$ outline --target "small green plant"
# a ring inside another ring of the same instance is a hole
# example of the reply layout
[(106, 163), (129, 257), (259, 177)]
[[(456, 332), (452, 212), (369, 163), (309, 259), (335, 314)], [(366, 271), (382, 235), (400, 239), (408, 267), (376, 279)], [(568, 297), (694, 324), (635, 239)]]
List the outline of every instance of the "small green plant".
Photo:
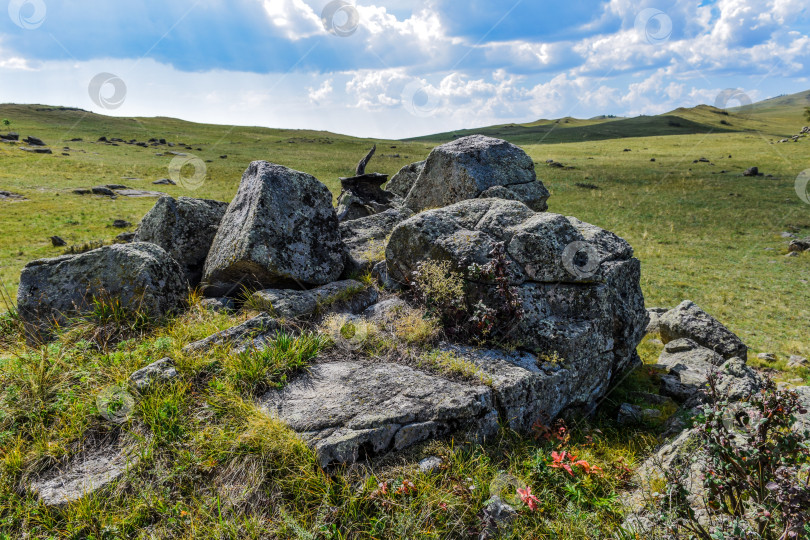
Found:
[(413, 272), (413, 290), (418, 299), (426, 306), (429, 315), (434, 315), (440, 318), (446, 326), (457, 326), (463, 321), (466, 311), (464, 280), (460, 272), (453, 270), (450, 262), (429, 259), (418, 264), (417, 270)]
[(250, 350), (231, 356), (225, 364), (225, 370), (227, 377), (239, 390), (248, 395), (254, 395), (273, 387), (281, 387), (285, 384), (290, 373), (304, 367), (328, 345), (328, 338), (319, 334), (308, 332), (294, 337), (284, 332), (279, 331), (273, 340), (263, 348)]
[(2, 121), (3, 126), (6, 127), (10, 126), (11, 125), (11, 121), (9, 119), (5, 118)]
[(486, 385), (491, 385), (493, 382), (491, 377), (471, 362), (459, 356), (452, 351), (442, 350), (435, 350), (422, 356), (420, 364), (427, 364), (442, 373), (453, 376), (458, 376), (470, 380), (476, 380)]

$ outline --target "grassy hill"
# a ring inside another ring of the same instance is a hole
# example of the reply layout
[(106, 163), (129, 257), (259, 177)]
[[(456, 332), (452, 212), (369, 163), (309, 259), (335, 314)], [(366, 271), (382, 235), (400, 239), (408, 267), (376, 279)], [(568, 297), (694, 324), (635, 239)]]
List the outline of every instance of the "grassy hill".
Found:
[(679, 108), (663, 115), (628, 118), (616, 118), (598, 117), (586, 120), (567, 117), (556, 120), (539, 120), (533, 123), (500, 125), (441, 133), (414, 138), (408, 140), (440, 143), (475, 133), (506, 139), (516, 144), (548, 144), (570, 142), (581, 142), (625, 138), (741, 132), (757, 132), (779, 137), (793, 135), (803, 124), (803, 108), (810, 105), (810, 91), (763, 101), (744, 108), (719, 109), (713, 106), (701, 105), (691, 108)]

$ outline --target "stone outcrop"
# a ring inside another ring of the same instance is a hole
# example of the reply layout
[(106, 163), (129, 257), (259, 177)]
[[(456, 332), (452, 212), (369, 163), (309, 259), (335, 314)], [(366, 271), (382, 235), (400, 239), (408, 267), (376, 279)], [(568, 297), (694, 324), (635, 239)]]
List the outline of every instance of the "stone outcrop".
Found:
[(94, 299), (118, 301), (123, 309), (139, 312), (156, 319), (177, 311), (184, 305), (187, 297), (187, 287), (182, 270), (176, 261), (162, 248), (151, 243), (140, 242), (107, 246), (76, 255), (68, 255), (50, 259), (43, 259), (31, 262), (22, 270), (17, 299), (20, 316), (31, 326), (42, 329), (66, 322), (72, 317), (86, 313), (92, 309)]
[[(466, 200), (481, 197), (503, 197), (524, 202), (535, 211), (547, 210), (548, 191), (536, 177), (533, 161), (522, 149), (505, 141), (480, 135), (474, 135), (461, 138), (433, 149), (407, 195), (404, 205), (416, 212), (431, 208), (442, 207)], [(405, 184), (413, 173), (407, 171), (402, 181), (397, 181), (394, 187)]]
[(168, 252), (183, 268), (186, 278), (191, 285), (198, 285), (201, 279), (204, 264), (220, 222), (229, 204), (222, 202), (184, 197), (174, 198), (166, 196), (160, 198), (155, 205), (143, 218), (135, 234), (134, 242), (148, 242), (158, 245)]
[(489, 389), (485, 386), (471, 386), (453, 382), (399, 364), (342, 361), (315, 365), (305, 374), (293, 378), (283, 389), (270, 391), (260, 399), (261, 408), (285, 422), (315, 448), (322, 466), (338, 463), (352, 463), (359, 458), (405, 448), (419, 442), (459, 430), (467, 430), (478, 436), (494, 434), (497, 430), (497, 414), (494, 409)]
[(208, 285), (207, 294), (216, 295), (231, 294), (243, 286), (255, 288), (322, 285), (337, 280), (343, 271), (345, 246), (341, 242), (337, 219), (328, 188), (311, 175), (263, 161), (254, 161), (245, 172), (238, 191), (223, 217), (205, 263), (203, 282)]

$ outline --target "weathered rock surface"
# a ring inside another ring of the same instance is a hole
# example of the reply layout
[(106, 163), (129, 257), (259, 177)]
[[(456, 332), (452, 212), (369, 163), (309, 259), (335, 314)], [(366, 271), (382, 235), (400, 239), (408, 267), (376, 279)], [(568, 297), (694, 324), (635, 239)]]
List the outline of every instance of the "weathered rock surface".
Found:
[(251, 296), (250, 303), (254, 308), (264, 310), (276, 317), (289, 319), (307, 316), (318, 312), (329, 311), (359, 313), (377, 301), (378, 293), (373, 287), (369, 288), (354, 280), (343, 280), (309, 290), (277, 289), (269, 289), (258, 291)]
[(66, 504), (80, 499), (85, 496), (105, 487), (118, 479), (139, 462), (136, 455), (129, 456), (126, 452), (114, 446), (107, 446), (76, 456), (64, 466), (52, 469), (31, 484), (31, 491), (37, 494), (41, 502), (48, 506), (56, 506)]
[(132, 373), (129, 378), (129, 382), (137, 391), (142, 392), (146, 391), (155, 384), (161, 382), (169, 382), (178, 376), (173, 359), (167, 357), (156, 361)]
[(360, 176), (341, 178), (342, 191), (338, 199), (336, 212), (339, 221), (343, 222), (357, 219), (376, 214), (402, 204), (401, 198), (388, 191), (382, 189), (381, 185), (386, 182), (388, 176), (381, 174), (365, 174)]
[(115, 298), (124, 309), (137, 310), (153, 318), (159, 318), (180, 308), (186, 300), (187, 288), (178, 263), (162, 248), (153, 244), (140, 242), (107, 246), (77, 255), (68, 255), (55, 258), (36, 260), (26, 265), (21, 274), (17, 299), (19, 313), (25, 322), (37, 327), (44, 327), (65, 322), (68, 318), (85, 312), (92, 307), (93, 298)]
[(385, 242), (396, 225), (413, 215), (410, 210), (401, 207), (386, 210), (380, 213), (357, 219), (341, 222), (340, 227), (341, 237), (347, 248), (347, 253), (344, 274), (355, 272), (367, 272), (377, 263), (384, 260)]
[(135, 234), (135, 241), (153, 243), (163, 248), (183, 267), (185, 276), (192, 286), (200, 283), (204, 264), (220, 222), (228, 206), (227, 203), (209, 200), (180, 197), (176, 199), (167, 196), (160, 198), (152, 209), (144, 216)]
[(709, 374), (715, 371), (719, 376), (717, 387), (719, 394), (732, 401), (745, 399), (763, 388), (765, 383), (756, 372), (745, 364), (744, 360), (735, 357), (726, 361), (717, 353), (700, 345), (689, 339), (682, 338), (667, 343), (658, 361), (659, 365), (668, 368), (669, 374), (662, 378), (661, 393), (686, 403), (688, 407), (693, 407), (704, 400)]
[(664, 343), (681, 338), (688, 338), (700, 345), (713, 350), (726, 359), (737, 357), (747, 359), (747, 347), (739, 338), (715, 318), (705, 312), (692, 301), (687, 300), (662, 315), (659, 320), (659, 325), (661, 337)]
[(536, 355), (526, 352), (510, 352), (494, 349), (480, 349), (464, 346), (446, 346), (445, 348), (473, 364), (492, 379), (491, 387), (496, 406), (502, 420), (508, 424), (510, 428), (520, 433), (529, 433), (534, 422), (538, 420), (548, 421), (556, 416), (565, 407), (580, 404), (590, 404), (592, 388), (578, 387), (574, 384), (571, 370), (556, 364), (539, 360)]
[(205, 298), (200, 303), (201, 307), (210, 311), (226, 313), (236, 312), (237, 308), (236, 304), (233, 299), (225, 297), (221, 297), (219, 298)]
[(276, 332), (283, 329), (278, 321), (265, 312), (240, 324), (214, 334), (185, 346), (181, 351), (186, 354), (205, 352), (217, 346), (228, 346), (237, 352), (253, 348), (262, 348), (266, 341), (273, 338)]
[(389, 191), (402, 198), (406, 198), (409, 192), (415, 183), (420, 174), (424, 168), (426, 161), (422, 161), (403, 166), (391, 179), (385, 186), (385, 190)]
[[(492, 188), (503, 186), (537, 212), (546, 210), (549, 193), (537, 179), (532, 160), (521, 148), (502, 140), (474, 134), (434, 148), (427, 159), (423, 168), (407, 195), (405, 205), (414, 211), (450, 205), (464, 200), (477, 198)], [(501, 196), (502, 191), (493, 191), (484, 196)], [(406, 172), (408, 179), (412, 173)], [(402, 184), (407, 183), (403, 176)], [(394, 187), (400, 184), (399, 179)]]
[(283, 389), (270, 391), (260, 399), (260, 406), (271, 415), (284, 421), (315, 448), (322, 466), (338, 463), (352, 463), (361, 457), (401, 449), (422, 441), (459, 430), (470, 430), (484, 437), (497, 431), (497, 414), (494, 410), (490, 390), (485, 386), (470, 386), (452, 382), (400, 364), (347, 362), (315, 364), (307, 373), (296, 376)]
[(203, 281), (212, 286), (212, 292), (223, 289), (230, 290), (234, 284), (242, 284), (253, 288), (296, 285), (320, 285), (336, 281), (343, 271), (345, 247), (342, 243), (331, 194), (326, 186), (310, 175), (263, 161), (254, 161), (245, 172), (238, 191), (222, 219), (205, 264)]
[(496, 243), (504, 243), (511, 266), (510, 282), (517, 288), (525, 313), (512, 335), (520, 338), (522, 348), (542, 354), (557, 354), (571, 371), (572, 386), (595, 398), (605, 391), (610, 378), (639, 361), (635, 349), (644, 335), (648, 320), (640, 285), (640, 264), (632, 255), (632, 248), (624, 240), (609, 232), (578, 220), (555, 214), (534, 212), (522, 203), (497, 199), (468, 200), (445, 208), (423, 212), (399, 224), (394, 230), (386, 248), (386, 258), (389, 277), (395, 281), (406, 283), (421, 262), (429, 259), (450, 261), (453, 267), (465, 276), (469, 305), (495, 297), (494, 284), (481, 281), (480, 276), (469, 275), (471, 263), (484, 264)]

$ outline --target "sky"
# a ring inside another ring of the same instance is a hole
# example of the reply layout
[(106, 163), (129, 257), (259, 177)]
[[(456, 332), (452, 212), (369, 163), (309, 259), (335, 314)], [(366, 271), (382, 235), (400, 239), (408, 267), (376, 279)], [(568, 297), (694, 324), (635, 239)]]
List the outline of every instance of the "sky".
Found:
[(0, 101), (70, 106), (116, 116), (167, 116), (208, 123), (322, 130), (374, 138), (402, 138), (459, 129), (567, 116), (586, 118), (601, 115), (631, 116), (661, 113), (703, 103), (726, 107), (810, 89), (810, 2), (806, 0), (627, 1), (491, 0), (126, 0), (0, 0), (0, 43)]

